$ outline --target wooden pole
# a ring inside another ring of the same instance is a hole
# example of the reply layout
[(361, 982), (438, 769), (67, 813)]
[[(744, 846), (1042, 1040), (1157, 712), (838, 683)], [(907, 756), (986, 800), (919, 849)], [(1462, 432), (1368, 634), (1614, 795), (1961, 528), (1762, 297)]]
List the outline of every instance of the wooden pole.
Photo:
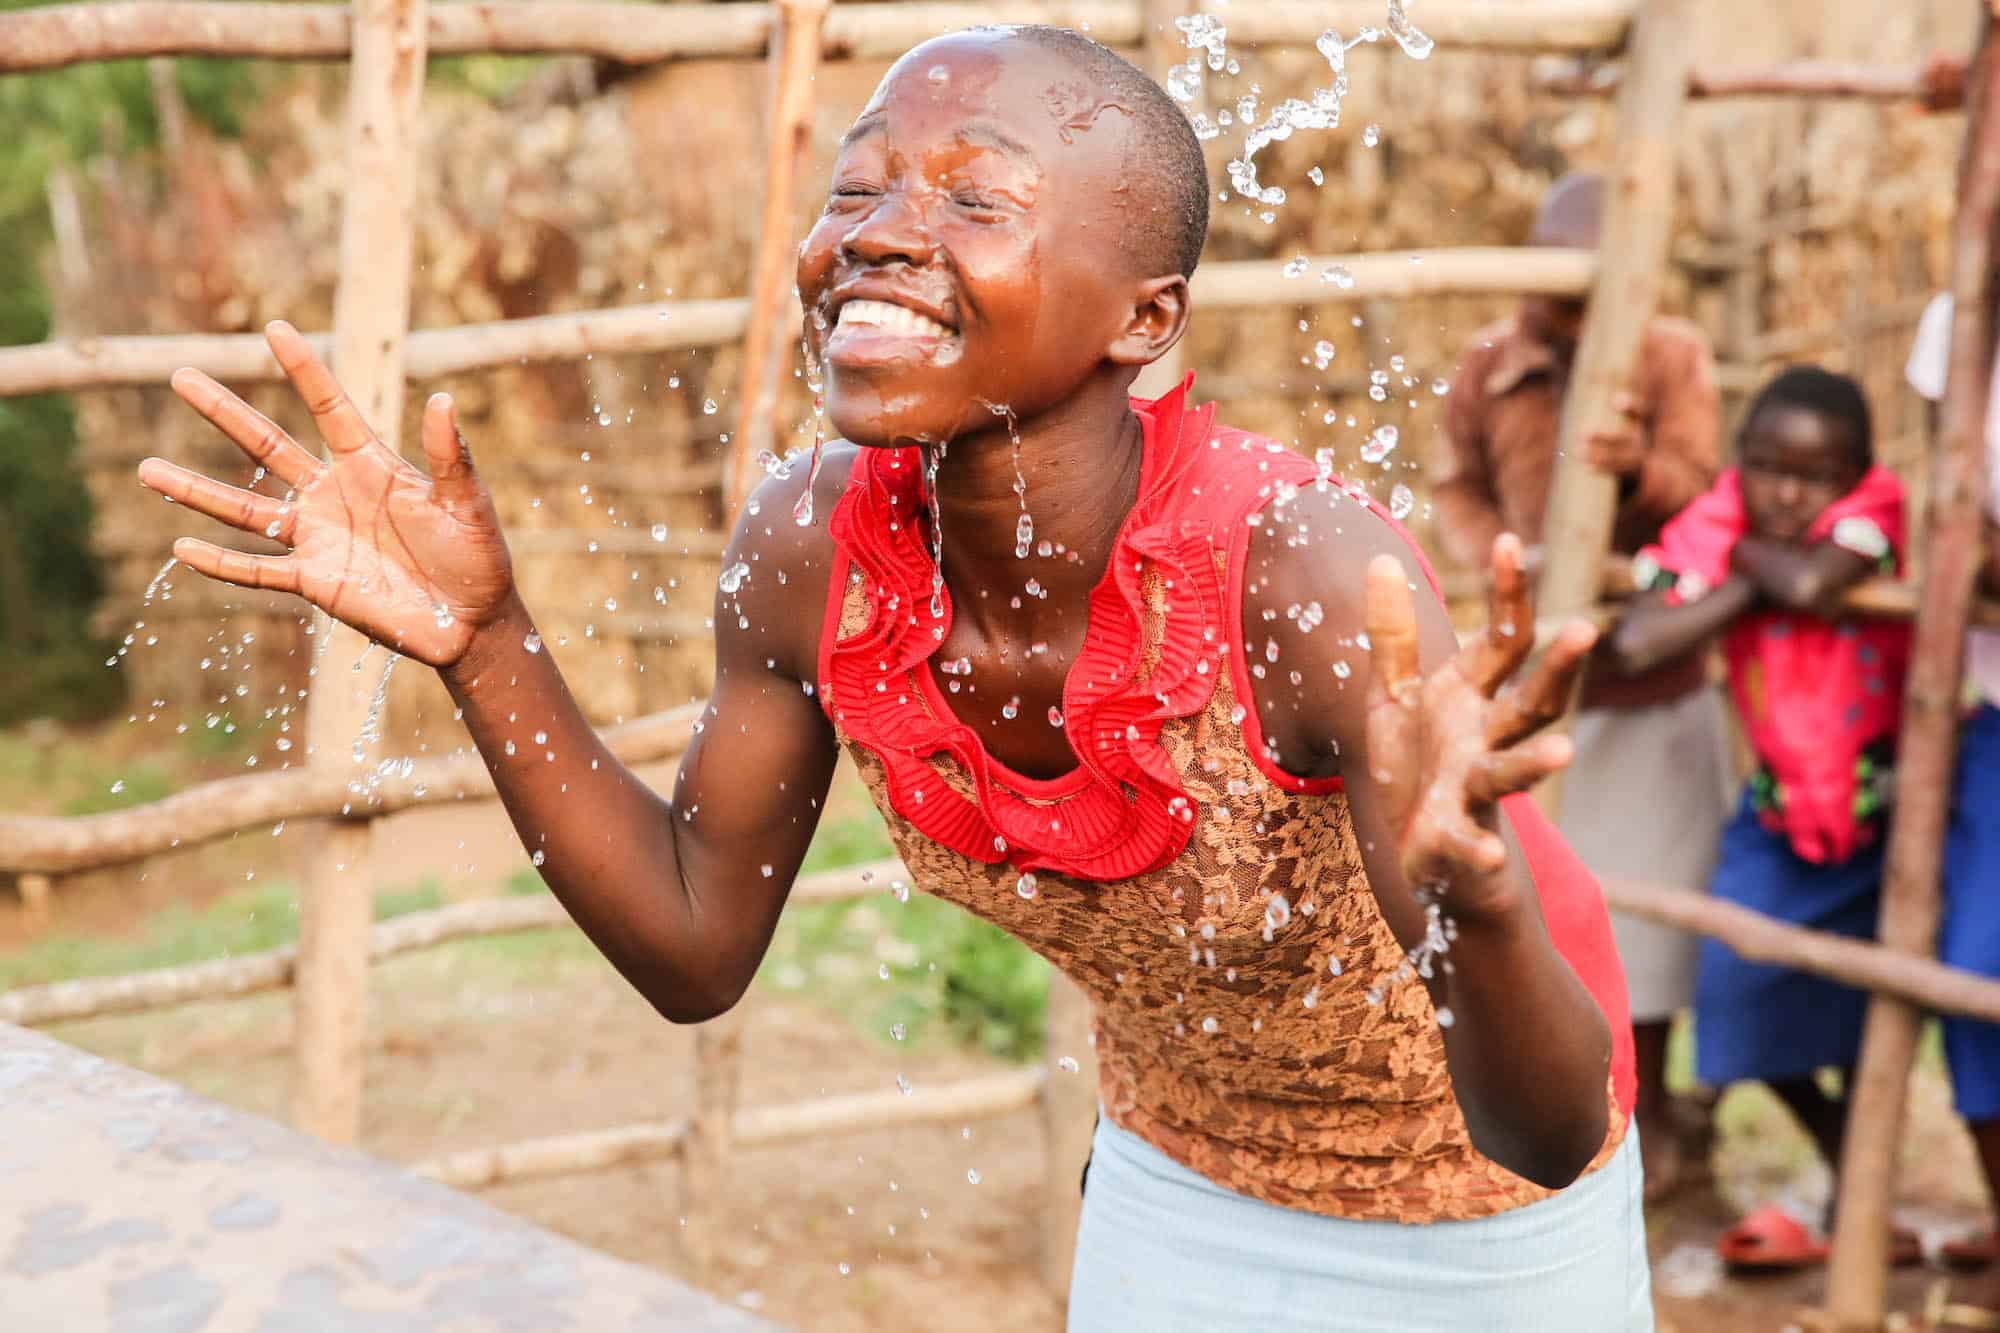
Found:
[[(1918, 65), (1892, 66), (1797, 59), (1768, 65), (1721, 66), (1691, 69), (1689, 77), (1689, 97), (1696, 99), (1797, 98), (1917, 101), (1928, 95)], [(1575, 96), (1610, 94), (1622, 84), (1622, 73), (1616, 67), (1593, 67), (1573, 60), (1538, 68), (1532, 79), (1536, 91)]]
[[(426, 0), (356, 0), (345, 151), (347, 186), (340, 242), (333, 369), (362, 414), (392, 450), (398, 444), (404, 393), (403, 349), (409, 313), (417, 124), (425, 69)], [(372, 891), (369, 862), (369, 823), (340, 821), (322, 824), (305, 874), (295, 1000), (293, 1120), (301, 1129), (333, 1142), (352, 1143), (359, 1131), (364, 1064)], [(372, 671), (363, 660), (371, 646), (361, 634), (316, 615), (318, 646), (307, 719), (308, 763), (362, 777), (373, 757), (366, 731), (379, 727), (388, 658), (377, 652)]]
[(1051, 974), (1046, 1018), (1045, 1062), (1048, 1068), (1041, 1099), (1046, 1153), (1041, 1226), (1041, 1268), (1045, 1288), (1066, 1302), (1080, 1217), (1082, 1172), (1089, 1155), (1099, 1099), (1089, 1000), (1079, 987), (1060, 972)]
[[(51, 4), (0, 14), (0, 73), (48, 69), (84, 62), (161, 55), (255, 56), (270, 59), (340, 59), (347, 55), (352, 19), (348, 5), (255, 3), (244, 0), (128, 0), (124, 3)], [(531, 3), (444, 3), (429, 8), (427, 49), (434, 54), (583, 54), (627, 64), (762, 54), (774, 20), (771, 4), (739, 2), (680, 6), (535, 0)], [(983, 24), (1046, 23), (1080, 27), (1111, 46), (1134, 46), (1140, 33), (1139, 5), (1129, 0), (986, 0), (974, 3), (921, 2), (843, 6), (826, 28), (822, 47), (829, 58), (887, 59), (934, 35)], [(1539, 4), (1496, 4), (1489, 0), (1425, 0), (1419, 20), (1440, 48), (1608, 53), (1623, 38), (1635, 0), (1561, 0)], [(1347, 33), (1383, 21), (1382, 0), (1261, 0), (1227, 15), (1232, 48), (1309, 43), (1331, 26)]]
[[(1615, 165), (1609, 170), (1596, 276), (1562, 414), (1555, 476), (1542, 534), (1547, 560), (1538, 589), (1538, 612), (1555, 618), (1585, 613), (1596, 602), (1616, 517), (1616, 482), (1587, 463), (1583, 445), (1590, 432), (1615, 420), (1614, 399), (1627, 388), (1647, 323), (1654, 313), (1667, 263), (1675, 185), (1677, 134), (1685, 104), (1691, 45), (1687, 38), (1693, 21), (1691, 0), (1646, 0), (1636, 20), (1618, 105)], [(1560, 783), (1552, 778), (1537, 795), (1552, 814), (1560, 808)]]
[(807, 156), (816, 101), (813, 94), (829, 0), (778, 0), (778, 29), (771, 48), (771, 119), (763, 184), (765, 190), (759, 239), (755, 253), (748, 329), (744, 345), (736, 433), (729, 455), (728, 514), (735, 515), (759, 479), (758, 455), (773, 448), (781, 373), (789, 361), (785, 342), (794, 325), (785, 312), (792, 306), (797, 253), (794, 231), (794, 203), (798, 173)]
[(743, 1006), (701, 1024), (695, 1031), (694, 1074), (696, 1108), (683, 1149), (681, 1181), (681, 1240), (684, 1256), (699, 1271), (717, 1254), (715, 1222), (708, 1212), (723, 1192), (740, 1083)]
[[(1919, 956), (1933, 954), (1941, 911), (1940, 870), (1953, 782), (1965, 632), (1982, 550), (1987, 406), (1994, 372), (1997, 230), (2000, 225), (2000, 45), (1992, 18), (1982, 3), (1979, 42), (1971, 70), (1952, 267), (1954, 310), (1949, 375), (1934, 463), (1921, 612), (1917, 619), (1898, 758), (1898, 798), (1892, 816), (1878, 938), (1888, 948)], [(1923, 1015), (1910, 1004), (1877, 996), (1870, 1004), (1849, 1112), (1828, 1294), (1829, 1312), (1842, 1330), (1874, 1330), (1882, 1325), (1886, 1303), (1888, 1228), (1909, 1076)]]

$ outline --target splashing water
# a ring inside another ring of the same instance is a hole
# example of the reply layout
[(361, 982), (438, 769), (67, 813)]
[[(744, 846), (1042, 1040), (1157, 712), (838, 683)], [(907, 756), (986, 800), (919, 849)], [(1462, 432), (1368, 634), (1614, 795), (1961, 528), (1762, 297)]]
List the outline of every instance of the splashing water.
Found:
[(1387, 0), (1387, 25), (1390, 33), (1407, 56), (1419, 61), (1427, 59), (1435, 48), (1435, 41), (1413, 25), (1407, 15), (1404, 0)]
[(1397, 483), (1392, 489), (1389, 504), (1389, 511), (1392, 517), (1399, 521), (1406, 519), (1414, 508), (1415, 498), (1411, 488), (1402, 483)]
[(1015, 480), (1012, 487), (1020, 505), (1020, 512), (1017, 520), (1015, 554), (1017, 559), (1026, 559), (1034, 545), (1034, 525), (1026, 500), (1026, 483), (1020, 460), (1021, 441), (1018, 429), (1018, 421), (1010, 406), (988, 404), (989, 411), (1005, 418), (1010, 439)]
[[(396, 664), (400, 661), (400, 654), (389, 650), (370, 700), (361, 728), (352, 745), (352, 759), (357, 764), (364, 763), (368, 749), (382, 741), (382, 719), (385, 711), (391, 677)], [(358, 670), (366, 653), (355, 661), (354, 668)]]
[(1368, 464), (1383, 464), (1399, 445), (1399, 429), (1392, 424), (1385, 424), (1376, 428), (1360, 449), (1360, 458)]
[(750, 569), (747, 563), (738, 561), (723, 570), (718, 579), (718, 586), (724, 594), (735, 594), (750, 575)]
[(933, 620), (932, 637), (941, 641), (944, 633), (943, 623), (944, 609), (942, 595), (943, 591), (941, 514), (937, 485), (938, 471), (946, 455), (948, 442), (940, 440), (925, 454), (924, 484), (928, 499), (933, 563), (933, 582), (930, 613)]
[(814, 438), (805, 486), (793, 510), (794, 521), (799, 526), (810, 526), (814, 517), (813, 495), (821, 473), (825, 433), (825, 418), (822, 371), (809, 336), (801, 339), (807, 384), (813, 395)]
[(142, 595), (142, 605), (151, 605), (157, 594), (162, 601), (171, 599), (171, 584), (167, 582), (168, 576), (177, 563), (177, 559), (170, 558), (160, 568), (148, 583)]
[(1310, 102), (1292, 98), (1272, 108), (1261, 125), (1247, 134), (1241, 155), (1226, 164), (1232, 186), (1239, 195), (1274, 208), (1284, 204), (1287, 197), (1284, 188), (1259, 184), (1254, 157), (1270, 143), (1286, 140), (1297, 130), (1337, 128), (1340, 123), (1341, 104), (1349, 87), (1345, 61), (1348, 50), (1372, 38), (1368, 30), (1349, 41), (1330, 28), (1317, 39), (1315, 47), (1329, 63), (1333, 78), (1327, 87), (1315, 91)]

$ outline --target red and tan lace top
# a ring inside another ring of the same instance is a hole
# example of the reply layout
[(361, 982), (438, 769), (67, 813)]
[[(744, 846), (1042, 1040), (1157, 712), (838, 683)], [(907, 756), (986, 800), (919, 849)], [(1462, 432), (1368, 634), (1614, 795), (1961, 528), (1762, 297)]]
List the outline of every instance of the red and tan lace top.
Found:
[[(1102, 1105), (1112, 1121), (1224, 1187), (1279, 1205), (1342, 1217), (1418, 1222), (1485, 1217), (1547, 1194), (1475, 1152), (1453, 1095), (1436, 1016), (1420, 982), (1387, 983), (1404, 956), (1369, 891), (1339, 779), (1299, 780), (1265, 756), (1240, 639), (1243, 568), (1252, 518), (1281, 487), (1311, 483), (1313, 466), (1279, 445), (1213, 424), (1213, 404), (1186, 409), (1186, 384), (1153, 403), (1133, 400), (1146, 432), (1140, 491), (1090, 603), (1086, 639), (1065, 683), (1062, 708), (1079, 767), (1045, 781), (1010, 772), (951, 711), (929, 662), (952, 608), (932, 616), (932, 563), (918, 522), (920, 465), (914, 451), (862, 450), (829, 525), (837, 552), (821, 639), (820, 700), (881, 809), (915, 884), (1011, 931), (1075, 980), (1091, 996)], [(1614, 1038), (1612, 1126), (1600, 1162), (1622, 1139), (1632, 1100), (1632, 1063), (1623, 982), (1598, 888), (1530, 802), (1514, 801), (1507, 814), (1526, 853), (1553, 939), (1605, 1011)]]

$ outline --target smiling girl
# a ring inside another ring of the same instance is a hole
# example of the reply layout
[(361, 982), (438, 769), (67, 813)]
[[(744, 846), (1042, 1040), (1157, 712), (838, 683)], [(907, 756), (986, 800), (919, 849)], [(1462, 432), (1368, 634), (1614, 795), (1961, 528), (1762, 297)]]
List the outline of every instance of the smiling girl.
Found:
[(208, 378), (180, 371), (176, 390), (294, 490), (282, 503), (148, 459), (145, 484), (237, 527), (278, 535), (292, 553), (262, 559), (183, 539), (176, 556), (218, 579), (291, 590), (442, 674), (544, 879), (608, 958), (670, 1020), (698, 1023), (736, 1003), (764, 954), (843, 748), (870, 789), (917, 884), (1009, 929), (1073, 977), (1091, 997), (1103, 1103), (1069, 1309), (1072, 1329), (1649, 1329), (1624, 992), (1598, 890), (1520, 793), (1568, 761), (1567, 741), (1544, 735), (1592, 641), (1588, 627), (1566, 629), (1518, 683), (1534, 635), (1517, 542), (1495, 543), (1492, 627), (1460, 650), (1417, 553), (1390, 520), (1283, 447), (1222, 426), (1181, 387), (1152, 403), (1128, 397), (1133, 378), (1182, 336), (1208, 211), (1200, 147), (1179, 108), (1129, 63), (1067, 29), (1007, 27), (926, 42), (894, 65), (841, 144), (828, 203), (799, 251), (798, 285), (836, 439), (811, 466), (768, 479), (738, 524), (724, 565), (749, 571), (717, 595), (715, 690), (666, 801), (618, 765), (586, 723), (516, 592), (493, 510), (442, 395), (424, 417), (427, 476), (384, 449), (289, 326), (269, 338), (330, 446), (323, 464)]

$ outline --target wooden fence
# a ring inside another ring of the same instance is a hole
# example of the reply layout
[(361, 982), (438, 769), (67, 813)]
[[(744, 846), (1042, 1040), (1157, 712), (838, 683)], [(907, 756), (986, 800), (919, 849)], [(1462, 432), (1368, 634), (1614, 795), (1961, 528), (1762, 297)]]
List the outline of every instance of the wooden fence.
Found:
[[(57, 5), (0, 15), (0, 74), (138, 56), (196, 55), (351, 60), (348, 200), (334, 332), (317, 340), (378, 428), (393, 430), (406, 381), (484, 366), (708, 346), (749, 337), (740, 403), (768, 403), (775, 335), (792, 327), (783, 281), (792, 224), (774, 188), (749, 298), (657, 304), (420, 331), (407, 330), (410, 128), (427, 55), (475, 52), (569, 53), (628, 63), (767, 54), (775, 72), (771, 165), (780, 175), (798, 153), (798, 91), (817, 60), (890, 56), (941, 31), (1001, 21), (1074, 23), (1113, 45), (1143, 47), (1156, 72), (1179, 53), (1171, 20), (1187, 11), (1178, 0), (829, 6), (824, 0), (756, 4), (428, 3), (423, 0), (361, 0), (353, 6), (141, 0)], [(49, 1023), (293, 987), (300, 1011), (296, 1121), (326, 1139), (352, 1139), (359, 1111), (368, 964), (461, 937), (567, 926), (552, 899), (477, 902), (368, 925), (368, 885), (342, 872), (382, 816), (411, 806), (490, 797), (492, 784), (477, 759), (421, 760), (377, 781), (346, 762), (362, 702), (325, 683), (354, 673), (325, 669), (360, 645), (327, 633), (309, 727), (322, 757), (302, 769), (224, 780), (133, 810), (70, 819), (0, 818), (0, 874), (12, 873), (29, 903), (49, 903), (59, 875), (127, 863), (286, 819), (323, 819), (327, 838), (309, 875), (298, 947), (163, 971), (26, 988), (0, 995), (0, 1022)], [(1592, 314), (1563, 428), (1569, 440), (1606, 414), (1653, 302), (1664, 259), (1674, 131), (1688, 95), (1908, 96), (1918, 88), (1913, 72), (1691, 71), (1679, 53), (1684, 0), (1552, 0), (1536, 6), (1429, 0), (1420, 19), (1439, 45), (1626, 57), (1618, 88), (1623, 166), (1614, 183), (1603, 254), (1496, 248), (1316, 258), (1352, 272), (1352, 286), (1315, 285), (1309, 298), (1276, 260), (1205, 264), (1193, 283), (1196, 307), (1293, 304), (1452, 293), (1540, 292), (1591, 296)], [(1049, 1065), (902, 1094), (890, 1091), (754, 1109), (735, 1105), (738, 1034), (728, 1018), (697, 1030), (696, 1104), (690, 1117), (450, 1154), (420, 1168), (437, 1179), (468, 1187), (678, 1156), (692, 1222), (730, 1149), (892, 1124), (953, 1122), (1040, 1105), (1050, 1133), (1044, 1269), (1057, 1291), (1065, 1286), (1077, 1202), (1073, 1159), (1087, 1142), (1095, 1082), (1068, 1062), (1089, 1063), (1081, 994), (1057, 978), (1050, 1006)], [(2000, 986), (1921, 956), (1824, 936), (1664, 890), (1608, 884), (1618, 907), (1720, 937), (1743, 952), (1832, 975), (1924, 1007), (2000, 1019)], [(259, 338), (189, 335), (85, 339), (0, 350), (0, 396), (158, 382), (185, 363), (238, 383), (279, 377)], [(1611, 488), (1577, 469), (1573, 447), (1559, 475), (1544, 601), (1559, 613), (1597, 607)], [(1239, 0), (1228, 12), (1229, 41), (1240, 46), (1308, 43), (1326, 28), (1380, 24), (1382, 0)], [(692, 709), (647, 717), (607, 735), (625, 762), (670, 760), (685, 747)], [(792, 902), (834, 901), (879, 892), (899, 868), (889, 863), (801, 878)], [(740, 477), (758, 431), (740, 429), (727, 476)], [(1876, 590), (1875, 609), (1896, 613), (1897, 596)]]

